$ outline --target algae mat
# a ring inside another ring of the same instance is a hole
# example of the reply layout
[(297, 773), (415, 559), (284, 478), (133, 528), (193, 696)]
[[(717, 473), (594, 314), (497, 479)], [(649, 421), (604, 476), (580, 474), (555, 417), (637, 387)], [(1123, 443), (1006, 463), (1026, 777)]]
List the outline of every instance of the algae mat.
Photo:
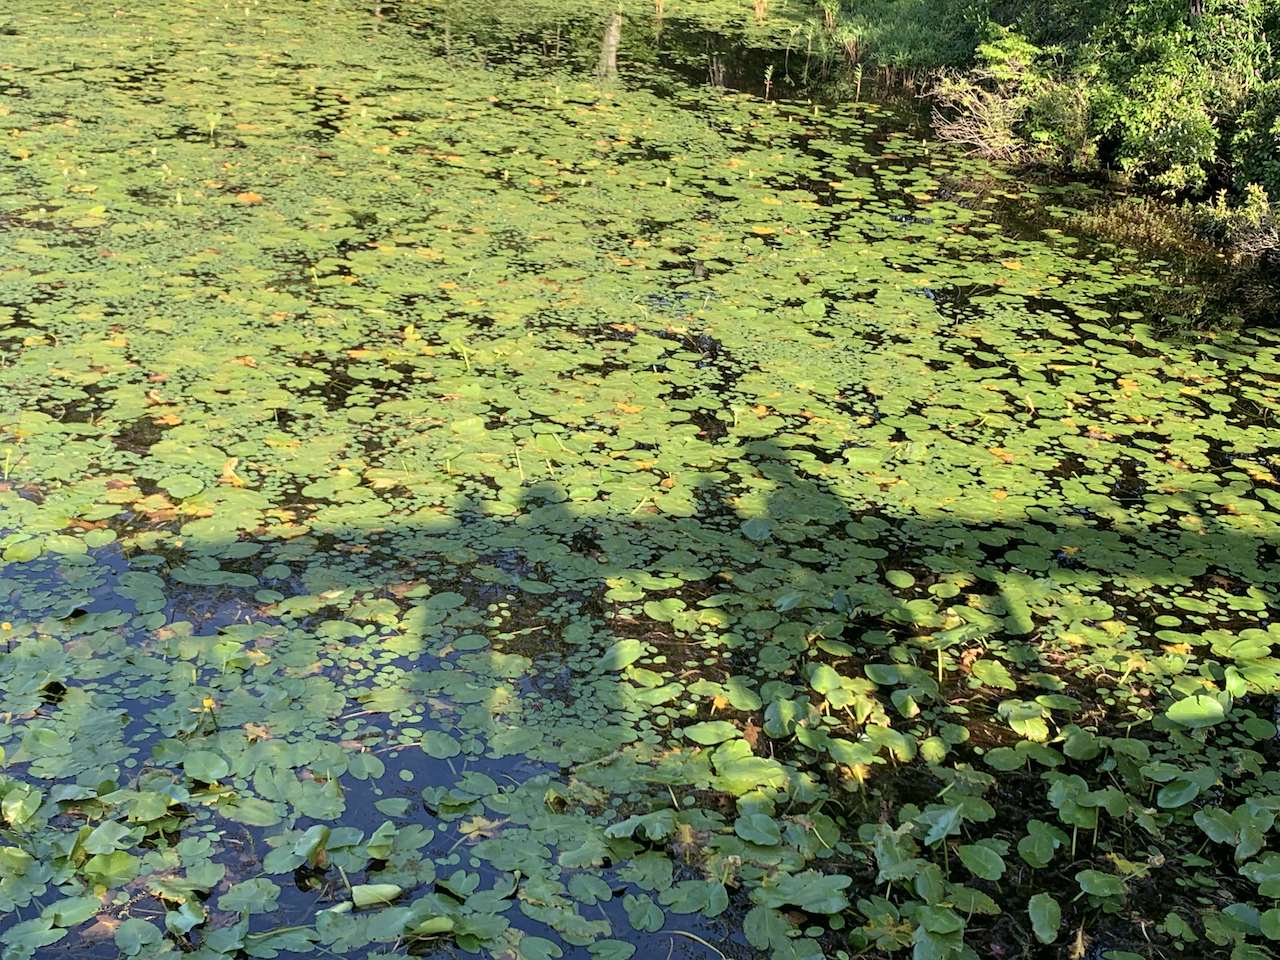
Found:
[(0, 900), (2, 957), (653, 957), (1261, 957), (1280, 930), (1275, 706), (1280, 340), (1273, 330), (1178, 333), (1182, 287), (1130, 251), (1090, 244), (1060, 231), (1078, 190), (1030, 186), (947, 153), (885, 107), (777, 101), (700, 82), (700, 76), (773, 94), (800, 86), (796, 9), (761, 12), (717, 0), (643, 8), (514, 3), (500, 15), (454, 6), (328, 2), (114, 4), (31, 0), (0, 23), (3, 259), (0, 263)]

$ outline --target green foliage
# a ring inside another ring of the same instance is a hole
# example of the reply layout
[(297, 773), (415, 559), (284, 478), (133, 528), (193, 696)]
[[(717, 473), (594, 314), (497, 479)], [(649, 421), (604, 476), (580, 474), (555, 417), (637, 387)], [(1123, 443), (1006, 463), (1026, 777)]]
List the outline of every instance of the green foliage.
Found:
[(1242, 196), (1234, 202), (1229, 201), (1225, 190), (1221, 191), (1208, 202), (1195, 206), (1194, 213), (1199, 230), (1229, 248), (1251, 258), (1262, 258), (1280, 253), (1280, 204), (1271, 200), (1260, 184), (1251, 182), (1245, 186)]
[(990, 22), (974, 52), (975, 58), (991, 78), (998, 82), (1026, 84), (1037, 87), (1043, 81), (1032, 72), (1033, 68), (1046, 55), (1043, 50), (1012, 29)]
[[(859, 5), (847, 15), (847, 23), (857, 24), (863, 57), (888, 64), (939, 67), (968, 66), (966, 74), (947, 76), (933, 88), (942, 108), (939, 120), (943, 133), (985, 155), (1084, 171), (1103, 166), (1166, 195), (1197, 195), (1212, 187), (1229, 187), (1239, 198), (1250, 184), (1258, 184), (1274, 203), (1280, 193), (1280, 0), (1207, 0), (1202, 15), (1194, 16), (1185, 0), (1126, 0), (1122, 3), (1039, 0), (1030, 3), (951, 6), (948, 1), (922, 2), (910, 10), (898, 5)], [(923, 35), (917, 33), (940, 23), (964, 26)]]
[(985, 19), (985, 0), (843, 0), (834, 30), (843, 47), (855, 57), (901, 69), (929, 68), (945, 65), (961, 65), (970, 58)]
[[(599, 85), (580, 0), (503, 5), (464, 0), (431, 3), (450, 31), (373, 19), (362, 4), (120, 4), (29, 0), (14, 44), (0, 213), (8, 253), (0, 287), (0, 955), (168, 957), (666, 957), (678, 937), (731, 941), (739, 924), (756, 960), (849, 955), (960, 960), (1106, 928), (1116, 950), (1176, 957), (1198, 939), (1245, 955), (1280, 930), (1272, 701), (1280, 688), (1274, 545), (1280, 534), (1280, 335), (1267, 328), (1194, 339), (1172, 329), (1154, 297), (1191, 297), (1195, 286), (1129, 248), (1089, 249), (1068, 232), (1077, 188), (1033, 184), (932, 141), (886, 105), (800, 103), (728, 93), (659, 66), (657, 35), (727, 38), (775, 37), (738, 3), (626, 3), (617, 82)], [(1054, 47), (1026, 30), (974, 30), (973, 49), (1024, 125), (1064, 90)]]
[(1280, 199), (1280, 77), (1276, 77), (1251, 91), (1236, 121), (1236, 128), (1231, 138), (1228, 160), (1235, 171), (1236, 186), (1241, 187), (1256, 183), (1273, 199)]

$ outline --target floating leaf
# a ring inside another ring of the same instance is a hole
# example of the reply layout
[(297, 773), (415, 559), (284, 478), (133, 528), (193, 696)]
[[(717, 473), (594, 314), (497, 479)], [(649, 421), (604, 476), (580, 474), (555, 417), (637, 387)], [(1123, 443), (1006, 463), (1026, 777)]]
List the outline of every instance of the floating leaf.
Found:
[(1205, 694), (1196, 694), (1177, 701), (1167, 710), (1165, 715), (1169, 720), (1186, 727), (1197, 729), (1214, 725), (1225, 719), (1226, 712), (1221, 702), (1215, 697)]
[(352, 901), (357, 908), (363, 908), (393, 902), (403, 893), (402, 888), (398, 885), (390, 883), (377, 883), (373, 884), (362, 884), (352, 885), (351, 892)]
[(961, 861), (970, 872), (983, 879), (991, 881), (998, 881), (1005, 872), (1005, 864), (1002, 858), (992, 849), (981, 844), (962, 845), (957, 849)]
[(842, 875), (829, 875), (810, 870), (792, 875), (785, 875), (778, 878), (773, 883), (762, 886), (760, 892), (762, 905), (777, 908), (787, 905), (794, 906), (811, 913), (832, 914), (840, 912), (849, 905), (843, 892), (853, 882), (850, 877)]
[(454, 757), (461, 753), (461, 747), (458, 741), (451, 735), (442, 731), (427, 731), (422, 737), (420, 742), (423, 750), (427, 755), (442, 760)]
[(1119, 896), (1125, 892), (1125, 885), (1122, 878), (1095, 870), (1089, 869), (1077, 873), (1075, 878), (1083, 891), (1088, 894), (1101, 897)]
[(218, 900), (218, 908), (224, 911), (248, 914), (265, 913), (274, 910), (281, 891), (279, 886), (265, 878), (255, 878), (231, 886)]
[(158, 944), (163, 938), (162, 931), (151, 923), (139, 918), (131, 918), (126, 920), (116, 929), (114, 939), (116, 945), (125, 956), (131, 957), (139, 955), (145, 948)]
[(1031, 897), (1028, 904), (1028, 911), (1036, 939), (1043, 944), (1051, 944), (1056, 940), (1061, 924), (1061, 910), (1057, 901), (1047, 893), (1038, 893)]
[(727, 721), (704, 721), (684, 728), (683, 732), (685, 737), (697, 743), (707, 745), (715, 745), (739, 736), (740, 732), (735, 725)]
[(225, 758), (211, 751), (203, 750), (196, 750), (187, 754), (183, 761), (183, 768), (185, 773), (194, 780), (206, 783), (215, 783), (230, 773), (230, 767)]
[(597, 664), (597, 671), (608, 672), (622, 670), (640, 659), (644, 654), (644, 647), (640, 641), (630, 638), (626, 638), (617, 641), (609, 647)]
[(647, 896), (629, 894), (623, 897), (623, 906), (632, 927), (639, 932), (655, 932), (663, 927), (665, 920), (664, 912)]
[(749, 813), (741, 816), (736, 820), (734, 827), (738, 836), (749, 842), (765, 846), (773, 846), (781, 841), (781, 830), (777, 822), (771, 817), (763, 813)]

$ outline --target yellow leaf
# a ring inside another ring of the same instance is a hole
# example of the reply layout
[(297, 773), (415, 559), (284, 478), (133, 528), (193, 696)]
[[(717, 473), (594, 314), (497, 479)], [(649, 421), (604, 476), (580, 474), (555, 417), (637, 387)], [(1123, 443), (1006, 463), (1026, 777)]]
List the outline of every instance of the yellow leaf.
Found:
[(1074, 942), (1070, 946), (1068, 955), (1070, 960), (1083, 960), (1087, 950), (1087, 940), (1085, 936), (1083, 926), (1078, 929)]
[(500, 831), (501, 827), (509, 821), (505, 819), (499, 820), (493, 820), (477, 815), (459, 824), (459, 831), (472, 842), (476, 842), (484, 838), (496, 836)]
[(235, 469), (239, 462), (239, 458), (230, 458), (224, 463), (220, 477), (220, 482), (228, 484), (235, 487), (241, 487), (245, 486), (245, 481), (236, 474)]

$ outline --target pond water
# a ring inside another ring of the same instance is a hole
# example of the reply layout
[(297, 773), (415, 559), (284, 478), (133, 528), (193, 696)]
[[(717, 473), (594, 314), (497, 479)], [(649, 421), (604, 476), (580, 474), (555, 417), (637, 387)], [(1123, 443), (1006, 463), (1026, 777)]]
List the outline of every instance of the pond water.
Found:
[(1136, 252), (1074, 236), (1068, 226), (1088, 187), (1031, 183), (933, 144), (909, 112), (860, 101), (806, 53), (805, 10), (705, 0), (608, 7), (568, 0), (470, 6), (464, 0), (373, 5), (352, 0), (135, 4), (30, 0), (0, 16), (0, 229), (0, 747), (0, 937), (4, 957), (489, 956), (498, 958), (767, 957), (1266, 956), (1280, 856), (1263, 852), (1280, 802), (1275, 734), (1280, 338), (1273, 329), (1189, 331), (1183, 319), (1202, 292)]

